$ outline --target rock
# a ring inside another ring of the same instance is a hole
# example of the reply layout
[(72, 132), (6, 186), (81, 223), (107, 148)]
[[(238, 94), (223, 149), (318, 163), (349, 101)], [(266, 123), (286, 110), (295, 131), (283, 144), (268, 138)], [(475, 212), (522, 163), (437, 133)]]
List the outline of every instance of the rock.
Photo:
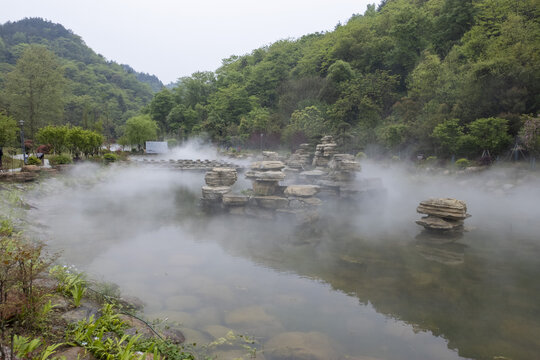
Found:
[(248, 203), (249, 198), (248, 196), (239, 194), (235, 194), (227, 193), (222, 196), (222, 200), (224, 205), (229, 206), (243, 206)]
[(64, 297), (60, 295), (53, 295), (50, 299), (51, 303), (53, 306), (54, 310), (62, 312), (65, 312), (69, 310), (72, 306), (70, 302)]
[(453, 220), (443, 219), (433, 216), (425, 216), (415, 222), (420, 225), (429, 230), (442, 231), (463, 231), (463, 220)]
[(315, 185), (290, 185), (285, 189), (284, 193), (288, 196), (307, 197), (311, 197), (318, 193), (320, 189), (320, 187)]
[(202, 189), (202, 195), (203, 199), (210, 200), (217, 200), (221, 201), (224, 194), (229, 193), (232, 189), (228, 186), (221, 186), (217, 187), (207, 186), (203, 186)]
[(294, 221), (299, 224), (308, 224), (315, 223), (319, 218), (319, 213), (313, 210), (302, 208), (298, 209), (277, 209), (276, 214), (277, 218), (281, 220)]
[(230, 328), (224, 326), (218, 325), (207, 325), (202, 329), (213, 337), (213, 339), (217, 339), (221, 337), (225, 337), (228, 333), (232, 331)]
[(252, 198), (257, 204), (259, 206), (263, 208), (269, 209), (273, 209), (284, 208), (288, 207), (289, 201), (287, 198), (275, 196), (256, 196)]
[(277, 171), (282, 169), (286, 166), (283, 162), (279, 161), (262, 161), (258, 162), (255, 162), (251, 164), (251, 169), (255, 170), (270, 171), (274, 170)]
[(314, 197), (300, 198), (291, 198), (293, 197), (289, 198), (289, 207), (292, 209), (300, 209), (308, 207), (316, 207), (322, 205), (322, 201), (319, 199)]
[(168, 328), (161, 331), (162, 336), (169, 340), (173, 343), (177, 345), (181, 344), (185, 342), (185, 337), (182, 331), (178, 329), (172, 328)]
[(69, 323), (75, 323), (81, 320), (88, 319), (91, 315), (97, 316), (100, 307), (99, 304), (87, 301), (83, 301), (79, 307), (72, 310), (66, 312), (61, 315), (62, 319)]
[(208, 186), (216, 187), (221, 186), (232, 186), (237, 180), (237, 172), (235, 168), (228, 168), (225, 167), (221, 168), (214, 168), (210, 171), (206, 173), (205, 177), (205, 181)]
[(263, 151), (262, 154), (264, 161), (275, 161), (279, 159), (279, 155), (277, 152), (267, 151)]
[(318, 332), (285, 332), (272, 337), (264, 346), (266, 356), (271, 359), (276, 360), (286, 360), (290, 359), (301, 360), (338, 360), (339, 358), (336, 347), (326, 335)]
[(470, 216), (467, 212), (466, 202), (458, 200), (449, 198), (442, 198), (432, 199), (434, 198), (421, 202), (416, 211), (423, 214), (430, 215), (444, 219), (463, 220)]
[(253, 181), (253, 191), (255, 195), (265, 196), (269, 196), (274, 194), (278, 185), (277, 181), (273, 182), (265, 181), (263, 182)]
[(124, 329), (124, 333), (128, 335), (141, 335), (141, 338), (145, 339), (149, 339), (153, 338), (157, 336), (148, 325), (144, 322), (138, 319), (128, 315), (120, 314), (119, 319), (123, 321), (130, 328)]
[(251, 170), (246, 172), (245, 176), (250, 179), (258, 181), (278, 181), (278, 182), (284, 179), (285, 179), (285, 175), (283, 172), (279, 171), (255, 171)]
[(66, 360), (96, 360), (96, 358), (82, 347), (70, 347), (68, 349), (53, 353), (54, 357), (59, 359), (63, 358)]
[(38, 172), (42, 169), (39, 166), (35, 165), (25, 165), (21, 168), (21, 172)]

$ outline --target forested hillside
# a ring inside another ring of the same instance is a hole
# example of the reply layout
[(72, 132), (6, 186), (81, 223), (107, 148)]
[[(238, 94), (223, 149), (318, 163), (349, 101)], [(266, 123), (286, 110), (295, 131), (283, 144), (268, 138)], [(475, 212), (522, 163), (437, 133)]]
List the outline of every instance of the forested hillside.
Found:
[(25, 120), (25, 128), (31, 139), (39, 128), (51, 124), (69, 124), (100, 131), (109, 138), (115, 138), (120, 135), (121, 127), (127, 119), (136, 114), (152, 99), (153, 89), (160, 90), (162, 83), (154, 76), (135, 72), (132, 68), (109, 61), (85, 45), (81, 38), (62, 26), (37, 18), (30, 18), (15, 22), (8, 22), (0, 26), (0, 111), (19, 119)]
[(263, 138), (266, 146), (281, 144), (292, 146), (300, 142), (313, 140), (323, 134), (334, 134), (342, 146), (350, 151), (361, 151), (372, 143), (389, 152), (418, 151), (445, 156), (452, 154), (475, 154), (485, 148), (495, 154), (505, 151), (518, 136), (528, 115), (536, 117), (540, 104), (540, 42), (539, 5), (537, 0), (386, 0), (377, 7), (371, 5), (363, 15), (353, 15), (345, 25), (337, 25), (334, 31), (307, 35), (299, 39), (279, 41), (241, 56), (230, 56), (216, 72), (201, 72), (180, 79), (176, 87), (156, 94), (147, 110), (163, 132), (182, 135), (208, 133), (213, 140), (232, 145), (256, 145)]

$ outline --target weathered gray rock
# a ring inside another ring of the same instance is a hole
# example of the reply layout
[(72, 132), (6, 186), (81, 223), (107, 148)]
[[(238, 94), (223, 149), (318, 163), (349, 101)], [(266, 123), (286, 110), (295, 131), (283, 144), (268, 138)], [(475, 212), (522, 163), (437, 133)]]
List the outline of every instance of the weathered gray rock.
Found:
[(286, 360), (290, 359), (301, 360), (338, 360), (339, 358), (336, 345), (324, 334), (317, 332), (285, 332), (272, 337), (265, 345), (265, 352), (266, 356), (274, 360)]
[(286, 188), (284, 192), (286, 196), (307, 197), (311, 197), (315, 195), (319, 192), (320, 188), (319, 186), (315, 185), (291, 185)]
[(276, 152), (268, 151), (264, 151), (262, 152), (263, 160), (266, 161), (275, 161), (279, 160), (279, 154)]
[(433, 216), (444, 219), (459, 220), (463, 220), (470, 216), (467, 213), (467, 207), (464, 201), (448, 198), (433, 198), (428, 200), (422, 201), (417, 208), (417, 212), (420, 213)]
[(251, 169), (256, 170), (268, 171), (275, 170), (275, 171), (283, 169), (285, 166), (284, 162), (278, 161), (261, 161), (259, 162), (255, 162), (251, 164)]
[(242, 206), (246, 205), (249, 199), (249, 197), (245, 195), (239, 194), (238, 194), (227, 193), (222, 196), (222, 201), (225, 206)]
[(444, 219), (433, 216), (425, 216), (415, 222), (420, 225), (429, 230), (442, 231), (463, 231), (463, 220), (454, 220)]
[(278, 186), (278, 182), (276, 181), (270, 182), (272, 181), (253, 181), (253, 191), (255, 195), (266, 196), (274, 195)]
[(275, 209), (284, 208), (288, 207), (289, 201), (288, 199), (284, 197), (272, 196), (257, 196), (253, 197), (253, 201), (255, 201), (257, 205), (263, 208), (270, 209)]
[(206, 173), (205, 178), (206, 185), (215, 187), (220, 186), (232, 186), (237, 180), (237, 172), (235, 168), (228, 168), (222, 167), (224, 168), (214, 168), (210, 171)]
[(285, 174), (281, 171), (255, 171), (251, 170), (246, 172), (245, 176), (250, 179), (260, 181), (280, 181), (284, 179), (285, 179)]
[(54, 358), (62, 359), (63, 358), (66, 360), (96, 360), (96, 358), (82, 347), (70, 347), (70, 348), (57, 352), (53, 353)]
[(228, 186), (220, 186), (216, 187), (208, 186), (203, 186), (202, 189), (202, 195), (203, 199), (208, 200), (210, 200), (221, 201), (224, 194), (229, 193), (232, 189)]

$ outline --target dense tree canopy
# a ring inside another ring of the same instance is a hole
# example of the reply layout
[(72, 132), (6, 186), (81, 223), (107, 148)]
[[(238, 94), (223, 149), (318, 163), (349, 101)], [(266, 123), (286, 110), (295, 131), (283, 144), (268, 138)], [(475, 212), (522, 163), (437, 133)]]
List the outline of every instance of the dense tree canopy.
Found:
[(330, 32), (311, 34), (295, 40), (282, 40), (240, 56), (230, 56), (215, 73), (196, 73), (191, 77), (181, 78), (169, 95), (157, 94), (152, 103), (162, 111), (170, 109), (168, 114), (152, 112), (152, 117), (161, 125), (166, 118), (167, 131), (175, 135), (180, 127), (183, 135), (207, 132), (216, 142), (245, 141), (262, 133), (271, 133), (281, 138), (282, 144), (292, 144), (291, 139), (311, 139), (323, 132), (335, 135), (344, 147), (357, 151), (377, 142), (389, 151), (420, 151), (448, 157), (457, 153), (474, 156), (486, 146), (476, 132), (489, 131), (498, 142), (489, 145), (495, 152), (504, 151), (511, 138), (518, 135), (525, 115), (536, 115), (540, 106), (540, 27), (537, 0), (510, 2), (503, 0), (395, 0), (384, 2), (376, 9), (371, 5), (363, 15), (355, 15), (345, 24)]

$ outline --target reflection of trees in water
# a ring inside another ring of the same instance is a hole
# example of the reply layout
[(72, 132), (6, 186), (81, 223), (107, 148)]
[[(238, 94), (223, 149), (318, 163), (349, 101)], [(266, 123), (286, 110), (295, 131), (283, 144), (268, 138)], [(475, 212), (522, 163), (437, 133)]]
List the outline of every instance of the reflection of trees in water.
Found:
[[(351, 227), (326, 225), (324, 229), (293, 230), (261, 223), (255, 226), (237, 224), (232, 226), (243, 230), (240, 235), (223, 242), (225, 249), (281, 271), (293, 271), (300, 275), (324, 280), (335, 289), (357, 297), (362, 304), (371, 303), (377, 311), (412, 324), (418, 330), (430, 331), (437, 336), (442, 336), (449, 341), (448, 347), (458, 350), (461, 356), (490, 360), (495, 356), (505, 356), (511, 358), (534, 358), (540, 351), (540, 339), (537, 335), (540, 329), (540, 306), (535, 299), (540, 298), (540, 286), (536, 276), (540, 271), (540, 263), (528, 254), (517, 253), (516, 243), (492, 234), (468, 234), (459, 242), (444, 244), (431, 242), (423, 235), (416, 240), (398, 235), (388, 239), (368, 240), (359, 238)], [(532, 246), (536, 254), (540, 253), (538, 246)]]

